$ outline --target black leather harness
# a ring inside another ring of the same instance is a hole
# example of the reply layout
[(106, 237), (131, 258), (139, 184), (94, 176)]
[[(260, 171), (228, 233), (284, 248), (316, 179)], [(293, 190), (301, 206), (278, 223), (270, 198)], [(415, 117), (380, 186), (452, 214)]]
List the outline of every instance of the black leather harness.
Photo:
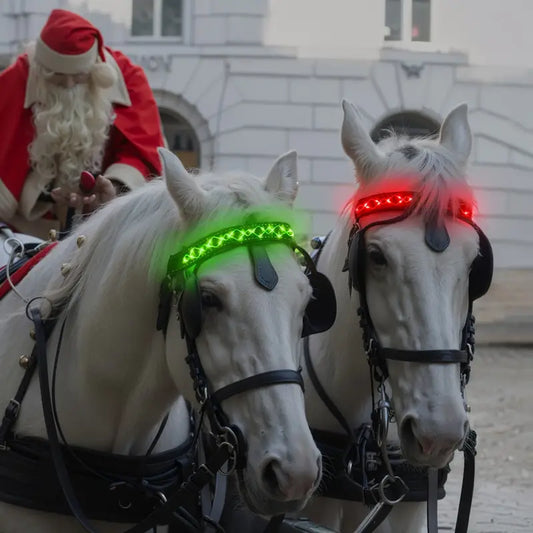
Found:
[[(239, 428), (231, 424), (220, 404), (228, 398), (256, 388), (293, 382), (303, 388), (301, 370), (284, 369), (265, 372), (245, 378), (214, 391), (204, 371), (196, 346), (195, 338), (201, 330), (201, 304), (194, 273), (187, 278), (194, 282), (190, 288), (175, 282), (172, 256), (169, 262), (169, 269), (161, 290), (157, 328), (166, 334), (172, 296), (180, 290), (178, 316), (188, 352), (186, 359), (201, 412), (195, 434), (179, 447), (159, 454), (150, 455), (163, 429), (166, 419), (146, 455), (138, 457), (122, 456), (70, 446), (66, 443), (57, 419), (54, 396), (49, 383), (47, 356), (47, 342), (57, 320), (43, 320), (37, 305), (39, 298), (30, 301), (26, 308), (27, 317), (34, 322), (36, 340), (32, 353), (25, 363), (25, 372), (14, 398), (8, 402), (0, 428), (0, 500), (34, 509), (73, 515), (87, 532), (95, 533), (89, 519), (99, 519), (124, 523), (138, 523), (125, 533), (142, 533), (159, 525), (177, 526), (177, 531), (189, 532), (205, 531), (208, 525), (200, 507), (200, 491), (213, 480), (224, 464), (229, 463), (228, 469), (240, 471), (246, 463), (246, 442)], [(13, 429), (24, 397), (36, 369), (38, 369), (42, 405), (48, 440), (14, 435)], [(331, 326), (335, 317), (335, 301), (329, 280), (315, 271), (311, 259), (302, 251), (312, 272), (309, 278), (315, 292), (325, 299), (328, 313), (317, 313), (315, 301), (306, 314), (303, 327), (308, 334), (324, 330)], [(264, 250), (251, 245), (249, 249), (257, 283), (268, 291), (277, 285), (277, 275)], [(195, 466), (197, 442), (205, 413), (209, 419), (212, 439), (210, 455), (204, 463)], [(268, 523), (264, 533), (273, 533), (279, 529), (284, 516), (277, 516)], [(65, 326), (64, 319), (60, 332), (56, 354), (55, 369)], [(54, 309), (54, 315), (59, 317), (61, 309)], [(291, 240), (290, 247), (300, 249)], [(83, 509), (78, 498), (83, 499)], [(214, 523), (215, 530), (221, 529)]]
[[(463, 219), (479, 233), (480, 255), (475, 261), (470, 275), (468, 315), (463, 330), (461, 350), (400, 350), (381, 346), (371, 320), (366, 298), (364, 234), (370, 227), (402, 221), (413, 213), (411, 209), (405, 210), (400, 216), (374, 222), (362, 228), (354, 205), (355, 222), (350, 233), (344, 271), (349, 271), (349, 290), (356, 289), (359, 293), (360, 305), (358, 311), (364, 346), (370, 370), (373, 409), (371, 415), (372, 423), (363, 425), (354, 431), (322, 386), (311, 361), (308, 338), (304, 339), (304, 352), (306, 367), (314, 387), (322, 401), (344, 430), (344, 435), (312, 429), (318, 448), (323, 452), (325, 471), (332, 474), (324, 477), (319, 492), (322, 496), (362, 502), (375, 507), (358, 529), (356, 533), (368, 533), (375, 530), (391, 511), (394, 505), (402, 501), (428, 501), (428, 533), (437, 533), (437, 500), (445, 496), (444, 486), (450, 466), (437, 470), (429, 468), (412, 468), (401, 456), (399, 448), (387, 445), (386, 438), (391, 409), (390, 400), (385, 391), (384, 383), (388, 376), (387, 359), (425, 363), (459, 363), (461, 367), (461, 391), (468, 383), (475, 342), (474, 329), (475, 320), (472, 314), (472, 301), (488, 291), (492, 276), (493, 261), (490, 243), (479, 227), (469, 219)], [(467, 533), (474, 485), (476, 433), (470, 430), (463, 444), (464, 460), (463, 481), (455, 533)], [(441, 252), (449, 245), (449, 238), (445, 226), (428, 222), (425, 235), (426, 244), (434, 251)], [(311, 242), (315, 252), (313, 258), (316, 264), (329, 235), (325, 239), (316, 238)], [(374, 384), (376, 380), (381, 397), (377, 403), (374, 397)]]

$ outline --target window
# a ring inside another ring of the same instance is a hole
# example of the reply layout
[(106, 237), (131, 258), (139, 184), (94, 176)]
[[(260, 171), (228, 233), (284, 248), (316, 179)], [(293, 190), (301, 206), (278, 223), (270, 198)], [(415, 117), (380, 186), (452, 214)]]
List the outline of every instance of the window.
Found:
[(168, 144), (168, 148), (178, 156), (186, 168), (195, 168), (199, 167), (200, 157), (200, 144), (193, 128), (185, 119), (173, 111), (165, 109), (159, 109), (164, 134)]
[(402, 0), (386, 0), (385, 24), (386, 26), (385, 40), (397, 41), (402, 39)]
[(431, 0), (385, 0), (385, 41), (420, 42), (429, 42), (431, 35)]
[(427, 42), (430, 41), (430, 0), (413, 0), (412, 11), (412, 32), (411, 30), (412, 41), (423, 41)]
[(409, 111), (404, 111), (389, 116), (379, 122), (373, 129), (371, 133), (372, 139), (377, 142), (391, 135), (391, 131), (394, 131), (397, 135), (411, 137), (434, 137), (438, 135), (440, 127), (440, 123), (428, 116), (419, 112)]
[(132, 12), (131, 35), (135, 37), (149, 36), (150, 37), (164, 37), (181, 38), (183, 35), (183, 0), (132, 0)]

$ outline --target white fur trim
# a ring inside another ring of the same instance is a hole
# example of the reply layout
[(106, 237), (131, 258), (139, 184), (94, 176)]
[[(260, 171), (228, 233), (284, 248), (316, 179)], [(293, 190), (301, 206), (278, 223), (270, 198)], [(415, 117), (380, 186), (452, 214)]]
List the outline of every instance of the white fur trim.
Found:
[(106, 62), (116, 73), (116, 81), (111, 87), (105, 90), (105, 94), (110, 102), (126, 106), (131, 106), (131, 101), (122, 72), (113, 56), (106, 50), (104, 51)]
[(19, 204), (18, 211), (24, 218), (30, 221), (36, 220), (42, 217), (46, 212), (50, 210), (51, 206), (50, 202), (41, 202), (37, 200), (40, 194), (44, 190), (45, 182), (40, 179), (36, 172), (31, 171), (25, 181)]
[(0, 179), (0, 220), (9, 221), (14, 215), (17, 209), (17, 203), (15, 198)]
[(145, 180), (144, 177), (140, 171), (134, 167), (123, 163), (115, 163), (108, 167), (103, 174), (106, 178), (115, 180), (120, 182), (131, 190), (135, 189), (145, 184)]
[[(131, 106), (131, 101), (123, 75), (113, 56), (106, 50), (104, 51), (106, 62), (114, 71), (116, 75), (116, 79), (111, 88), (103, 89), (105, 97), (112, 103), (127, 106)], [(26, 86), (26, 91), (25, 95), (24, 108), (30, 108), (37, 100), (37, 88), (36, 79), (37, 75), (34, 68), (32, 68), (32, 63), (30, 60), (29, 69), (29, 74)]]
[(115, 70), (111, 66), (104, 62), (98, 61), (100, 62), (95, 63), (91, 69), (91, 73), (90, 74), (94, 84), (99, 87), (104, 88), (108, 88), (112, 87), (115, 82), (117, 77)]
[(96, 60), (98, 52), (98, 42), (96, 38), (93, 45), (88, 51), (81, 54), (62, 54), (57, 52), (51, 48), (39, 37), (36, 41), (35, 54), (35, 60), (47, 69), (53, 72), (68, 74), (76, 74), (82, 72), (88, 72)]

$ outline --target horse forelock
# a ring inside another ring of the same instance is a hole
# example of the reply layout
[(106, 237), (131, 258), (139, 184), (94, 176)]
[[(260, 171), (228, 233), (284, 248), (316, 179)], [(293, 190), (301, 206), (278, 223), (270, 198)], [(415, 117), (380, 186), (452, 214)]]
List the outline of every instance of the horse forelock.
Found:
[(475, 202), (472, 191), (465, 178), (465, 167), (452, 152), (435, 140), (426, 138), (410, 139), (393, 134), (377, 144), (385, 157), (382, 172), (367, 183), (360, 185), (354, 195), (343, 207), (343, 213), (354, 213), (355, 206), (360, 199), (377, 194), (388, 192), (412, 192), (416, 194), (412, 213), (422, 217), (424, 221), (442, 221), (451, 206), (453, 213), (456, 213), (461, 201), (475, 208)]

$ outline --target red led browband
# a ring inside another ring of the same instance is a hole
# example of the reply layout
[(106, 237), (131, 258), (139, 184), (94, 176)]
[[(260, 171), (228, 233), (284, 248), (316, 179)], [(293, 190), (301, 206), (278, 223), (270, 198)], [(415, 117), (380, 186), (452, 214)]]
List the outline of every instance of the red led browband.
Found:
[[(398, 192), (394, 193), (382, 193), (360, 199), (355, 205), (353, 209), (354, 218), (357, 220), (366, 215), (378, 212), (392, 210), (404, 210), (411, 206), (415, 197), (415, 192)], [(456, 216), (472, 220), (472, 208), (466, 202), (460, 201)], [(447, 211), (451, 214), (451, 208)]]

